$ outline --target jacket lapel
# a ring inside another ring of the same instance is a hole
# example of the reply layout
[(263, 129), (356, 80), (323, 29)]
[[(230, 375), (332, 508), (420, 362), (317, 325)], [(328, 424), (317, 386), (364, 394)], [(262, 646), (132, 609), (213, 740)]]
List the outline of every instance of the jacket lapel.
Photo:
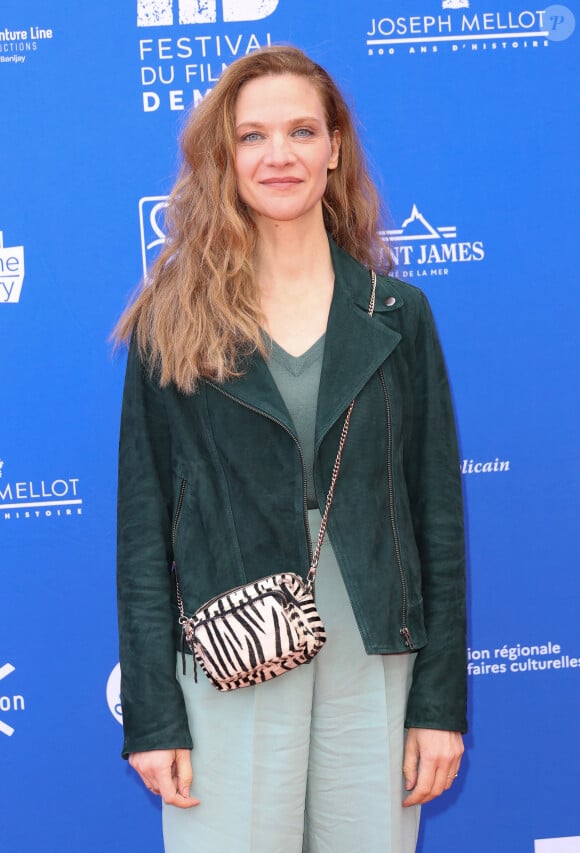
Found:
[(266, 363), (258, 353), (255, 353), (240, 363), (240, 370), (244, 372), (240, 377), (220, 383), (212, 382), (207, 383), (253, 409), (257, 409), (269, 417), (280, 422), (296, 436), (295, 427)]
[[(371, 279), (368, 270), (335, 245), (331, 238), (330, 245), (335, 275), (335, 283), (325, 340), (325, 345), (316, 417), (315, 446), (317, 450), (324, 436), (377, 369), (397, 346), (401, 336), (376, 318), (368, 316), (368, 307), (371, 290)], [(255, 409), (280, 422), (295, 435), (295, 427), (266, 364), (259, 354), (255, 353), (241, 364), (242, 377), (221, 383), (207, 382), (243, 404)]]
[(353, 398), (358, 394), (373, 374), (395, 348), (401, 338), (400, 334), (367, 313), (371, 292), (371, 277), (369, 271), (338, 247), (330, 240), (335, 276), (335, 285), (327, 329), (316, 419), (315, 444), (316, 450), (332, 425), (348, 407)]

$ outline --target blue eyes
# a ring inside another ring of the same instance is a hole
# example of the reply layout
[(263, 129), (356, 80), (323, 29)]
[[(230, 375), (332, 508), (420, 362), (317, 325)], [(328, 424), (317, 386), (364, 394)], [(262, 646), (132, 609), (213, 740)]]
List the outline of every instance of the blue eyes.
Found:
[[(257, 131), (253, 131), (242, 135), (239, 141), (242, 143), (251, 143), (258, 142), (265, 138), (265, 134)], [(291, 136), (297, 138), (309, 138), (315, 135), (314, 131), (309, 128), (301, 127), (291, 132)]]

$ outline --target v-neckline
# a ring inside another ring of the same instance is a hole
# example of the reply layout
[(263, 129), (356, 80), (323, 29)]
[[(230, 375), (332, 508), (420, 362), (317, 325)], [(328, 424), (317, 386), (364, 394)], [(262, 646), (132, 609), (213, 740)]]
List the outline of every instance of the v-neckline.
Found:
[(310, 346), (305, 352), (298, 356), (294, 356), (288, 352), (282, 347), (272, 338), (268, 338), (271, 348), (270, 356), (272, 360), (295, 376), (299, 375), (320, 357), (324, 348), (325, 332), (321, 337)]

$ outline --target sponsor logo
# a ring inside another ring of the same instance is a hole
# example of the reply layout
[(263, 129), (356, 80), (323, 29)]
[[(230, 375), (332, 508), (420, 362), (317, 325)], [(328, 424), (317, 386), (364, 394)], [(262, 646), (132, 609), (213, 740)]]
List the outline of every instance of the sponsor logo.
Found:
[(24, 277), (24, 246), (4, 247), (3, 238), (3, 232), (0, 230), (0, 303), (19, 303)]
[[(487, 648), (467, 648), (467, 674), (474, 677), (503, 675), (536, 674), (572, 669), (580, 669), (580, 657), (571, 654), (558, 642), (542, 640), (538, 643), (506, 643)], [(554, 848), (554, 851), (560, 852), (560, 848)], [(548, 846), (545, 851), (552, 851)], [(543, 848), (539, 849), (544, 853)]]
[(575, 16), (568, 7), (557, 4), (539, 10), (534, 6), (530, 8), (481, 10), (470, 6), (469, 0), (442, 0), (441, 9), (428, 14), (409, 14), (407, 7), (400, 6), (404, 14), (398, 15), (394, 11), (387, 16), (372, 17), (366, 33), (367, 52), (369, 56), (391, 56), (405, 54), (420, 54), (483, 52), (491, 53), (508, 49), (545, 48), (554, 42), (560, 42), (569, 38), (575, 30)]
[(540, 839), (534, 841), (534, 853), (580, 853), (580, 836), (574, 836), (572, 837), (567, 837)]
[(106, 690), (106, 697), (108, 706), (112, 715), (119, 724), (123, 723), (122, 714), (122, 710), (120, 702), (120, 684), (121, 674), (120, 665), (118, 662), (111, 672), (107, 681)]
[(390, 242), (398, 274), (404, 278), (417, 278), (430, 275), (442, 276), (448, 274), (450, 264), (478, 262), (486, 258), (483, 240), (457, 240), (457, 227), (453, 225), (445, 225), (433, 226), (414, 204), (408, 217), (404, 220), (399, 228), (390, 229), (385, 233)]
[[(139, 38), (138, 45), (143, 111), (149, 114), (160, 110), (181, 111), (198, 104), (212, 87), (228, 64), (237, 58), (272, 43), (271, 32), (256, 29), (252, 32), (238, 29), (231, 25), (262, 21), (272, 15), (278, 7), (279, 0), (193, 0), (137, 0), (137, 26), (142, 29), (152, 27), (172, 27), (166, 34)], [(183, 27), (199, 24), (205, 25), (201, 33)]]
[[(23, 695), (0, 695), (0, 713), (5, 713), (25, 710), (25, 703)], [(15, 671), (15, 667), (9, 663), (0, 666), (0, 683)], [(15, 728), (0, 718), (0, 733), (9, 737), (14, 734)], [(0, 691), (3, 690), (3, 683), (0, 687)]]
[(26, 28), (8, 28), (0, 29), (0, 64), (11, 65), (19, 65), (24, 63), (28, 57), (36, 52), (41, 45), (51, 41), (54, 37), (53, 29), (34, 25)]
[(463, 459), (460, 464), (460, 468), (461, 474), (465, 475), (482, 474), (510, 472), (510, 460), (500, 460), (497, 456), (495, 459), (486, 461), (470, 459)]
[(164, 220), (164, 212), (167, 206), (168, 196), (149, 196), (139, 199), (139, 215), (143, 277), (146, 278), (148, 269), (165, 241)]
[(69, 517), (82, 515), (83, 500), (79, 492), (79, 477), (49, 477), (45, 479), (10, 481), (4, 477), (5, 461), (0, 459), (0, 519), (5, 521), (14, 520)]

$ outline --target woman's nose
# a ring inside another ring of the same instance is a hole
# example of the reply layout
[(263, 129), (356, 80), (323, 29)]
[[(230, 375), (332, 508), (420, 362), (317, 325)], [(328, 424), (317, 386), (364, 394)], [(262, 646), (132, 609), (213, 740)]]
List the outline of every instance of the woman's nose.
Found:
[(294, 159), (294, 154), (289, 138), (284, 134), (273, 134), (270, 139), (266, 154), (266, 161), (273, 165), (282, 165), (286, 164)]

